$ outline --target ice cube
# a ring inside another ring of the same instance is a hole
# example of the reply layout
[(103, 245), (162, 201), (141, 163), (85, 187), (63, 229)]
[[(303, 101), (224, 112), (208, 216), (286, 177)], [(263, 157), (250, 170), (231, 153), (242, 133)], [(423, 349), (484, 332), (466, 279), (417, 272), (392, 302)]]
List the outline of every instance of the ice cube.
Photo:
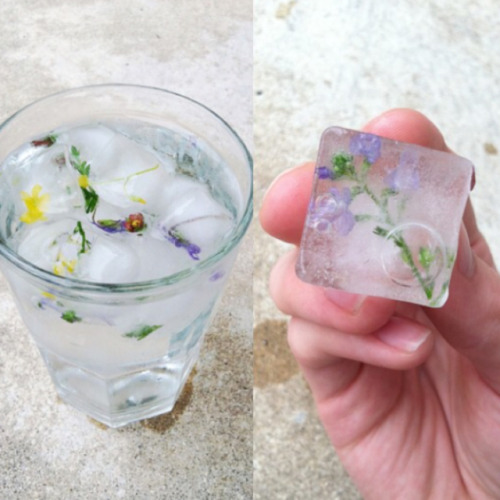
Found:
[(322, 136), (314, 178), (314, 186), (303, 233), (296, 274), (303, 280), (320, 286), (336, 288), (351, 292), (390, 298), (436, 307), (443, 305), (448, 295), (448, 288), (456, 255), (461, 221), (470, 188), (473, 166), (468, 160), (452, 154), (387, 139), (370, 134), (334, 127), (326, 130)]
[(99, 152), (91, 163), (90, 176), (90, 181), (99, 196), (104, 200), (117, 206), (135, 208), (154, 204), (159, 191), (167, 184), (174, 171), (174, 166), (161, 159), (153, 152), (122, 135), (117, 133), (113, 133), (112, 138)]
[(75, 127), (65, 131), (58, 134), (56, 143), (63, 143), (68, 145), (68, 153), (72, 145), (80, 152), (80, 157), (93, 166), (98, 163), (103, 152), (115, 138), (116, 134), (106, 126), (98, 124)]
[(134, 250), (136, 254), (141, 256), (139, 267), (139, 275), (140, 280), (146, 280), (155, 279), (168, 276), (176, 273), (193, 265), (193, 261), (186, 252), (181, 252), (172, 245), (168, 245), (165, 241), (161, 241), (153, 238), (146, 238), (136, 235), (131, 235), (128, 239), (130, 248)]
[(228, 235), (234, 226), (234, 219), (227, 209), (219, 204), (212, 196), (207, 186), (199, 183), (192, 179), (177, 176), (164, 190), (159, 207), (159, 214), (153, 236), (159, 239), (168, 239), (168, 232), (174, 231), (193, 244), (197, 245), (204, 257), (208, 256), (219, 248), (221, 243)]
[(42, 196), (48, 195), (47, 202), (44, 206), (44, 214), (57, 214), (65, 212), (68, 206), (74, 206), (80, 202), (80, 195), (77, 181), (73, 172), (66, 164), (66, 146), (55, 144), (50, 147), (31, 148), (29, 154), (23, 155), (22, 164), (16, 168), (6, 168), (5, 173), (10, 184), (14, 202), (16, 207), (16, 213), (22, 214), (27, 208), (22, 198), (32, 196), (33, 188)]
[(104, 283), (123, 283), (137, 281), (139, 275), (140, 265), (140, 261), (139, 257), (134, 250), (128, 243), (127, 234), (122, 237), (111, 236), (106, 234), (98, 235), (92, 242), (91, 250), (81, 256), (79, 266), (79, 277), (85, 280), (90, 281)]
[(20, 243), (17, 249), (20, 256), (37, 266), (63, 276), (73, 275), (77, 267), (79, 252), (82, 247), (82, 240), (80, 235), (76, 229), (78, 221), (70, 219), (54, 219), (50, 221), (42, 224), (34, 224), (21, 230), (19, 237)]

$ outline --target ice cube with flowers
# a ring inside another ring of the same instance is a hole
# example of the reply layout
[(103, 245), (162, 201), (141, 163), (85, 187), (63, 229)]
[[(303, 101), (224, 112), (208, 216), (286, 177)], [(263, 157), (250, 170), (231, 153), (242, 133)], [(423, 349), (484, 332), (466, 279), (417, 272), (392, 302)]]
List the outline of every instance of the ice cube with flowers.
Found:
[(441, 306), (446, 300), (457, 249), (461, 220), (471, 184), (473, 166), (469, 161), (456, 155), (387, 139), (371, 134), (332, 126), (323, 133), (314, 176), (314, 185), (305, 224), (297, 268), (298, 276), (305, 281), (327, 287), (333, 287), (356, 293), (386, 297), (436, 307)]

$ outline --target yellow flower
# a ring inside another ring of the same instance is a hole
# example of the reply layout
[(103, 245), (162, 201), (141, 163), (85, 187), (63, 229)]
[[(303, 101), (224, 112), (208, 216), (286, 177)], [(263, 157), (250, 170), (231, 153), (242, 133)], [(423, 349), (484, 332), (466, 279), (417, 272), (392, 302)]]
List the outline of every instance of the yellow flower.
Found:
[(26, 206), (27, 211), (20, 218), (21, 221), (29, 224), (39, 221), (47, 220), (44, 214), (44, 212), (47, 208), (51, 196), (47, 193), (40, 196), (42, 188), (38, 183), (32, 188), (31, 195), (23, 191), (21, 193), (21, 197)]
[(84, 189), (89, 187), (89, 180), (87, 175), (80, 175), (78, 181), (80, 188)]
[(66, 260), (64, 255), (60, 252), (57, 257), (56, 262), (53, 267), (53, 273), (59, 276), (63, 276), (67, 273), (73, 273), (77, 264), (77, 259)]

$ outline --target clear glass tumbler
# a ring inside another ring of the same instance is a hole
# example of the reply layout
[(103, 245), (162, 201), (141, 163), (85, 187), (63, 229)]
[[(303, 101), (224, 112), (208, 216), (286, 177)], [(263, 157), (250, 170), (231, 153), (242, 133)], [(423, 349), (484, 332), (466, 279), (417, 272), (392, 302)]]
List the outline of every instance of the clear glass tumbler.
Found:
[[(181, 137), (198, 137), (209, 145), (232, 170), (241, 198), (235, 205), (237, 224), (219, 249), (187, 269), (147, 281), (120, 283), (97, 283), (55, 275), (28, 262), (7, 246), (13, 209), (4, 199), (0, 199), (0, 264), (11, 288), (20, 312), (46, 364), (58, 393), (63, 400), (108, 426), (116, 427), (171, 411), (198, 356), (204, 334), (214, 313), (215, 307), (236, 256), (238, 245), (250, 222), (252, 214), (252, 159), (245, 145), (226, 122), (206, 107), (188, 98), (165, 90), (138, 86), (110, 84), (86, 87), (62, 92), (40, 100), (24, 108), (0, 125), (0, 163), (16, 148), (31, 139), (61, 126), (110, 119), (135, 119), (179, 131), (179, 140), (161, 146), (183, 155), (188, 154), (190, 145)], [(217, 179), (216, 168), (212, 175)]]

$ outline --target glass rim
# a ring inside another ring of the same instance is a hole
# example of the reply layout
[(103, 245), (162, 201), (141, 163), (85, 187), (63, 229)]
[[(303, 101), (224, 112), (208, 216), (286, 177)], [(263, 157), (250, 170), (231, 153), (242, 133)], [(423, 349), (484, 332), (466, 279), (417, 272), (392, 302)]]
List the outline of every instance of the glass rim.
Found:
[(103, 293), (120, 293), (145, 291), (178, 284), (210, 268), (236, 247), (243, 237), (252, 219), (253, 211), (253, 159), (244, 142), (227, 121), (205, 105), (191, 98), (176, 92), (158, 87), (137, 84), (117, 83), (106, 83), (76, 87), (56, 92), (40, 98), (21, 108), (0, 124), (0, 134), (7, 124), (14, 120), (18, 115), (42, 102), (61, 96), (86, 90), (93, 90), (110, 88), (139, 89), (157, 92), (174, 96), (202, 108), (223, 125), (234, 138), (244, 154), (250, 174), (249, 192), (242, 215), (230, 237), (217, 251), (192, 266), (172, 274), (158, 278), (147, 280), (119, 283), (107, 282), (96, 282), (56, 275), (29, 262), (7, 246), (4, 240), (0, 238), (0, 256), (4, 257), (17, 268), (31, 276), (39, 279), (50, 285), (76, 291)]

